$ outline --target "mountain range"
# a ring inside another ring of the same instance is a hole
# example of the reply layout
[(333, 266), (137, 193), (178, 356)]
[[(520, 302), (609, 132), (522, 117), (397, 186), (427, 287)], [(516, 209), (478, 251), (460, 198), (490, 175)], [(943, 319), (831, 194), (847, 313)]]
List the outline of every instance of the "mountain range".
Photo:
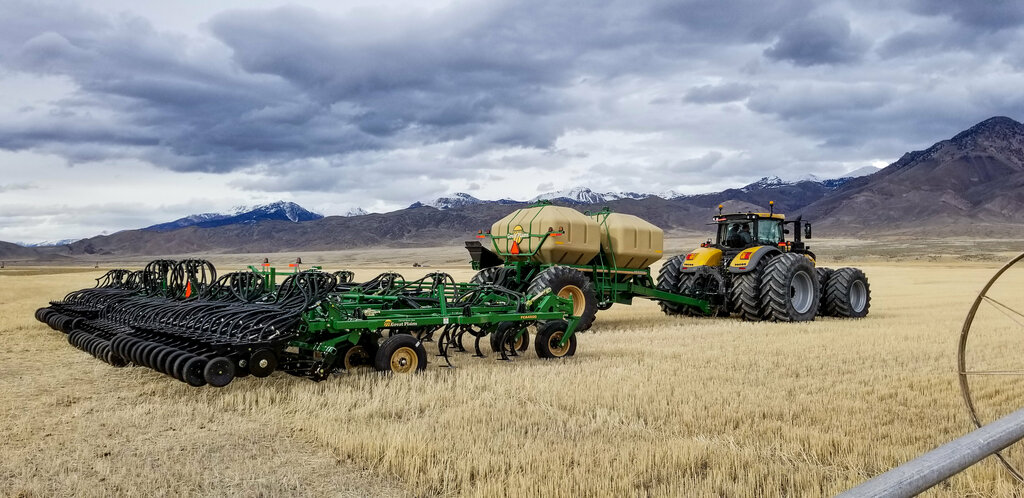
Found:
[[(910, 152), (883, 169), (863, 168), (837, 179), (765, 177), (744, 187), (697, 195), (596, 192), (584, 187), (541, 195), (531, 201), (544, 199), (585, 210), (608, 206), (615, 211), (638, 215), (671, 232), (707, 232), (706, 222), (722, 203), (727, 211), (763, 210), (774, 200), (776, 211), (812, 220), (821, 235), (873, 235), (936, 236), (985, 234), (996, 236), (1024, 233), (1024, 126), (1008, 117), (994, 117), (923, 150)], [(238, 212), (228, 215), (197, 215), (154, 226), (84, 239), (56, 248), (32, 249), (9, 245), (0, 246), (0, 258), (26, 249), (64, 255), (149, 255), (200, 252), (261, 252), (340, 249), (378, 245), (426, 247), (461, 244), (467, 234), (486, 227), (512, 210), (529, 204), (509, 199), (486, 201), (460, 192), (393, 212), (321, 217), (293, 203), (275, 203), (273, 209)]]
[(278, 201), (274, 203), (252, 207), (243, 206), (235, 208), (234, 212), (229, 214), (211, 213), (195, 214), (169, 222), (154, 225), (141, 229), (147, 231), (170, 231), (192, 226), (204, 228), (209, 228), (240, 224), (253, 224), (270, 220), (289, 221), (295, 223), (315, 220), (323, 218), (323, 216), (305, 209), (293, 202)]

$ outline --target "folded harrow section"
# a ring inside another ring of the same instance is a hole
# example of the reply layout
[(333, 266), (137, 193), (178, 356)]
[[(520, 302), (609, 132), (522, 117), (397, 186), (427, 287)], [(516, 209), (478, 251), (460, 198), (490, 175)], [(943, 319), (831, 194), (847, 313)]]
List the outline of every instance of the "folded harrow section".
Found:
[(352, 271), (328, 273), (316, 269), (289, 274), (278, 284), (274, 273), (254, 270), (229, 273), (218, 278), (214, 266), (207, 261), (190, 259), (181, 261), (157, 260), (138, 271), (112, 270), (98, 279), (95, 287), (72, 292), (35, 313), (37, 319), (67, 334), (69, 343), (116, 367), (142, 365), (195, 386), (225, 386), (238, 376), (266, 377), (277, 370), (317, 380), (326, 379), (332, 372), (370, 366), (380, 371), (409, 372), (425, 369), (428, 359), (423, 342), (436, 341), (439, 356), (451, 367), (450, 352), (466, 351), (465, 336), (472, 336), (475, 356), (484, 357), (480, 340), (489, 336), (491, 349), (505, 361), (525, 350), (529, 340), (528, 326), (537, 326), (537, 352), (540, 357), (570, 356), (575, 350), (575, 318), (571, 299), (560, 298), (548, 290), (529, 297), (499, 286), (459, 283), (445, 273), (434, 273), (412, 282), (395, 273), (383, 273), (363, 283), (355, 283)]

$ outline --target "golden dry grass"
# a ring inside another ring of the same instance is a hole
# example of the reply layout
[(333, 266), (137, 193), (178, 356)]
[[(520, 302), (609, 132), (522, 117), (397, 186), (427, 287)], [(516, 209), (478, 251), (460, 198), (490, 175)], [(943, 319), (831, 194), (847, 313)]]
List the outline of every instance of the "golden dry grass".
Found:
[[(435, 361), (423, 376), (386, 378), (370, 375), (339, 375), (319, 384), (281, 374), (265, 379), (241, 378), (223, 389), (191, 389), (173, 379), (143, 368), (114, 369), (69, 346), (60, 334), (33, 320), (32, 312), (45, 301), (86, 285), (97, 273), (18, 276), (0, 273), (0, 454), (0, 494), (320, 495), (383, 494), (498, 496), (753, 496), (834, 494), (968, 431), (969, 425), (955, 375), (955, 348), (962, 320), (975, 295), (996, 264), (891, 264), (874, 262), (863, 266), (872, 282), (873, 300), (870, 318), (858, 321), (824, 319), (802, 324), (751, 324), (732, 319), (667, 318), (654, 303), (641, 300), (600, 313), (595, 328), (580, 337), (577, 357), (563, 361), (540, 361), (532, 352), (510, 364), (462, 355), (456, 357), (457, 370), (440, 369)], [(1017, 486), (994, 461), (987, 460), (933, 490), (939, 496), (1001, 496), (1017, 492)], [(992, 413), (1003, 413), (1024, 404), (1011, 387), (990, 389), (982, 397)], [(462, 266), (437, 262), (461, 279), (472, 274)], [(360, 278), (387, 268), (355, 267)], [(400, 268), (408, 278), (434, 270)], [(1016, 349), (979, 345), (978, 351), (1020, 351)], [(1024, 280), (1016, 280), (1010, 294), (1024, 290)]]

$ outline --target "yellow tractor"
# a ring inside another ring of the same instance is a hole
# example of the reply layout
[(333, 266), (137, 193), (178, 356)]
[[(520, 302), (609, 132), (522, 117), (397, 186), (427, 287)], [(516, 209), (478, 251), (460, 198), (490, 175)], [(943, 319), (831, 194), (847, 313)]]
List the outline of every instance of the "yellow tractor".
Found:
[[(854, 318), (866, 317), (870, 306), (870, 288), (866, 276), (858, 268), (816, 268), (816, 257), (802, 240), (812, 238), (811, 224), (798, 217), (788, 222), (783, 214), (774, 214), (774, 201), (768, 213), (742, 213), (722, 214), (722, 205), (713, 220), (718, 227), (715, 241), (709, 240), (688, 254), (675, 256), (665, 262), (658, 275), (658, 289), (712, 302), (711, 316), (737, 315), (747, 321), (810, 321), (817, 315)], [(662, 300), (661, 305), (664, 312), (671, 315), (703, 315), (708, 314), (689, 306)], [(786, 240), (791, 231), (789, 227), (793, 229), (793, 240)]]

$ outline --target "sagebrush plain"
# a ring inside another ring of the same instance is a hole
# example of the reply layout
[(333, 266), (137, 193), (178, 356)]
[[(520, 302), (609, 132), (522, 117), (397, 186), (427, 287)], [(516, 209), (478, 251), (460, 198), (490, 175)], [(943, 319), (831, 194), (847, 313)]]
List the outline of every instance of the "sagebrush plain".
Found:
[[(145, 495), (468, 496), (806, 496), (832, 495), (967, 432), (971, 427), (956, 379), (956, 346), (963, 320), (976, 294), (1009, 253), (979, 258), (957, 258), (956, 254), (894, 259), (886, 256), (845, 257), (839, 263), (821, 257), (823, 266), (861, 266), (870, 278), (872, 297), (870, 317), (860, 320), (821, 319), (801, 324), (747, 323), (737, 320), (666, 317), (655, 303), (641, 300), (600, 313), (593, 329), (581, 335), (575, 358), (545, 362), (531, 351), (510, 363), (458, 354), (455, 369), (442, 369), (435, 358), (423, 375), (383, 377), (373, 373), (335, 375), (320, 384), (278, 373), (266, 379), (240, 378), (223, 389), (193, 388), (140, 366), (115, 369), (68, 345), (65, 336), (33, 320), (33, 310), (69, 291), (91, 285), (105, 268), (10, 267), (0, 272), (0, 494), (23, 496), (141, 494)], [(461, 254), (448, 247), (432, 258), (413, 259), (429, 268), (409, 268), (413, 252), (388, 250), (302, 256), (306, 263), (326, 262), (329, 269), (353, 269), (361, 279), (389, 269), (414, 278), (439, 269), (465, 280), (472, 275)], [(938, 496), (1005, 496), (1019, 492), (1018, 484), (991, 458), (931, 490)], [(978, 320), (990, 336), (977, 335), (974, 353), (997, 368), (1011, 368), (1024, 336), (1014, 323), (990, 312)], [(981, 402), (991, 417), (1018, 408), (1021, 377), (1005, 377), (979, 389)], [(1018, 274), (1004, 280), (1007, 301), (1024, 294), (1024, 279)], [(238, 269), (249, 255), (215, 258), (221, 271)]]

